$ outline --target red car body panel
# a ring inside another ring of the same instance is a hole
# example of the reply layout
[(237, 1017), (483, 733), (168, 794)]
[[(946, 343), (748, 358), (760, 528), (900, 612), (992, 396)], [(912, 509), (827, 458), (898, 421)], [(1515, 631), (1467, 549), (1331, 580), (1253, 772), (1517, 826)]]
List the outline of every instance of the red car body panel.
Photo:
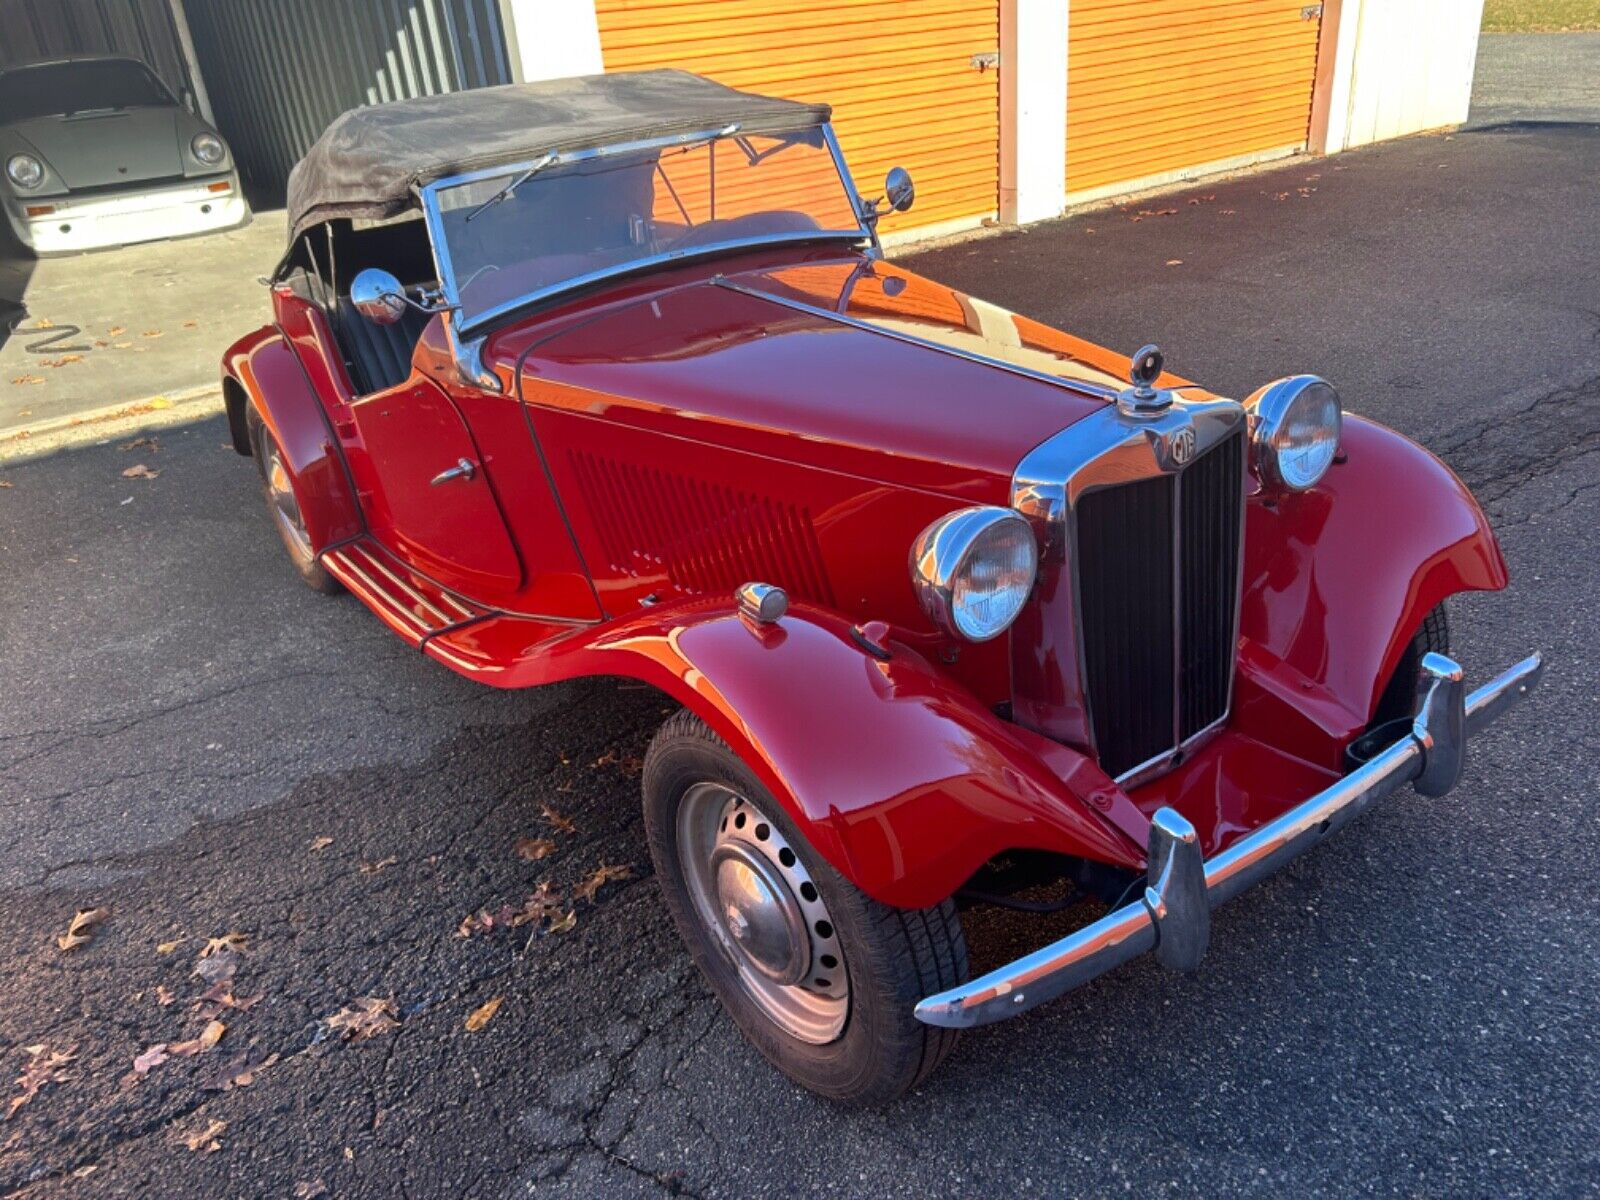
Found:
[[(463, 383), (436, 318), (416, 349), (411, 378), (390, 392), (355, 399), (320, 310), (282, 286), (274, 291), (279, 323), (230, 350), (224, 370), (284, 441), (321, 550), (363, 531), (413, 587), (457, 594), (468, 615), (457, 627), (420, 631), (389, 593), (328, 562), (398, 633), (456, 671), (497, 687), (524, 687), (592, 673), (642, 679), (694, 710), (757, 772), (823, 856), (863, 891), (892, 905), (925, 906), (953, 893), (991, 856), (1008, 849), (1042, 849), (1135, 870), (1143, 866), (1149, 813), (1168, 803), (1195, 824), (1208, 855), (1331, 782), (1422, 616), (1452, 592), (1505, 586), (1505, 564), (1478, 505), (1443, 464), (1396, 433), (1347, 417), (1341, 462), (1306, 495), (1249, 498), (1234, 706), (1226, 729), (1175, 770), (1125, 793), (1086, 755), (1002, 719), (1010, 688), (1007, 640), (957, 645), (935, 631), (918, 606), (904, 564), (911, 539), (934, 518), (969, 503), (1008, 504), (1012, 471), (1028, 450), (1101, 407), (1128, 363), (1120, 356), (865, 256), (791, 250), (660, 270), (565, 302), (490, 335), (483, 356), (502, 393)], [(778, 627), (756, 628), (736, 615), (732, 588), (756, 577), (785, 587), (793, 605)], [(460, 456), (481, 467), (466, 486), (428, 482)], [(869, 621), (893, 650), (883, 661), (851, 633)]]

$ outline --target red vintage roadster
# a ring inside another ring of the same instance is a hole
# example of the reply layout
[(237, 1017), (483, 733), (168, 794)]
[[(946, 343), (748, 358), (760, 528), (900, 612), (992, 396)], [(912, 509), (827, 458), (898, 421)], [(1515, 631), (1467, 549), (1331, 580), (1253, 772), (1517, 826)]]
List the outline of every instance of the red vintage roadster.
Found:
[[(896, 170), (876, 202), (858, 196), (822, 107), (748, 95), (681, 72), (655, 71), (489, 89), (358, 109), (335, 121), (290, 179), (290, 244), (272, 279), (273, 321), (228, 349), (223, 380), (234, 446), (257, 461), (271, 516), (296, 571), (319, 592), (350, 591), (408, 644), (460, 674), (505, 689), (597, 674), (645, 680), (682, 707), (657, 733), (643, 769), (644, 827), (664, 898), (696, 962), (751, 1042), (799, 1083), (835, 1099), (882, 1103), (926, 1077), (964, 1028), (1017, 1015), (1147, 951), (1172, 968), (1194, 969), (1207, 949), (1210, 912), (1399, 788), (1439, 797), (1459, 781), (1466, 741), (1536, 684), (1537, 654), (1470, 692), (1448, 649), (1442, 602), (1454, 592), (1504, 587), (1507, 569), (1482, 511), (1444, 464), (1394, 431), (1346, 414), (1326, 381), (1292, 376), (1234, 402), (1164, 373), (1158, 350), (1121, 356), (886, 263), (875, 233), (880, 213), (913, 204), (911, 180)], [(972, 901), (1048, 909), (1066, 892), (1106, 906), (1098, 921), (971, 980), (958, 912)]]

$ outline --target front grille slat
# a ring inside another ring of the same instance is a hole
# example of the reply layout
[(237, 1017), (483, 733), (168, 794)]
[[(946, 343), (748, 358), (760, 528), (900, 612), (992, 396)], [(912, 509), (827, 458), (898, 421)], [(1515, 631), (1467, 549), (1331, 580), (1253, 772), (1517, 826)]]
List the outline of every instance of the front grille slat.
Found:
[(1086, 493), (1076, 505), (1076, 572), (1082, 636), (1083, 681), (1095, 747), (1102, 769), (1116, 778), (1168, 753), (1227, 714), (1233, 668), (1244, 473), (1244, 438), (1234, 432), (1177, 474), (1162, 474)]
[[(1085, 494), (1078, 506), (1079, 590), (1084, 633), (1084, 664), (1090, 715), (1102, 768), (1113, 777), (1161, 753), (1171, 745), (1175, 681), (1172, 643), (1173, 579), (1171, 542), (1175, 480), (1170, 476), (1158, 476)], [(1164, 712), (1164, 723), (1151, 717)]]

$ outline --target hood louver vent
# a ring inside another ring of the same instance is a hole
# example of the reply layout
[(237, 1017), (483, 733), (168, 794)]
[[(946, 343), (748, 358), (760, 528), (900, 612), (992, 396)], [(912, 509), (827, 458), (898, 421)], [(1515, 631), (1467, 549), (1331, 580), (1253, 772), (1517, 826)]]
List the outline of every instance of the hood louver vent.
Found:
[(687, 593), (729, 592), (754, 578), (778, 583), (796, 597), (836, 605), (808, 513), (804, 508), (665, 471), (572, 451), (569, 458), (585, 496), (607, 559), (613, 569), (637, 576), (664, 575), (673, 586)]

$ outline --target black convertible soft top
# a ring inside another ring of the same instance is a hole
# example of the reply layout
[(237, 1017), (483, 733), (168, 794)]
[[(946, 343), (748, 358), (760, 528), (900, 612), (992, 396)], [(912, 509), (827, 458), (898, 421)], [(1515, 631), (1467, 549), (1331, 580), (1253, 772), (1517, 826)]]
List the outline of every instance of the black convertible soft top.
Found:
[(780, 132), (828, 121), (831, 108), (739, 91), (688, 72), (667, 69), (607, 74), (484, 88), (357, 108), (337, 117), (291, 172), (287, 189), (291, 243), (315, 224), (339, 217), (388, 218), (399, 214), (416, 204), (415, 189), (441, 178), (489, 167), (534, 159), (548, 151), (568, 151), (718, 128), (737, 122), (745, 133)]

